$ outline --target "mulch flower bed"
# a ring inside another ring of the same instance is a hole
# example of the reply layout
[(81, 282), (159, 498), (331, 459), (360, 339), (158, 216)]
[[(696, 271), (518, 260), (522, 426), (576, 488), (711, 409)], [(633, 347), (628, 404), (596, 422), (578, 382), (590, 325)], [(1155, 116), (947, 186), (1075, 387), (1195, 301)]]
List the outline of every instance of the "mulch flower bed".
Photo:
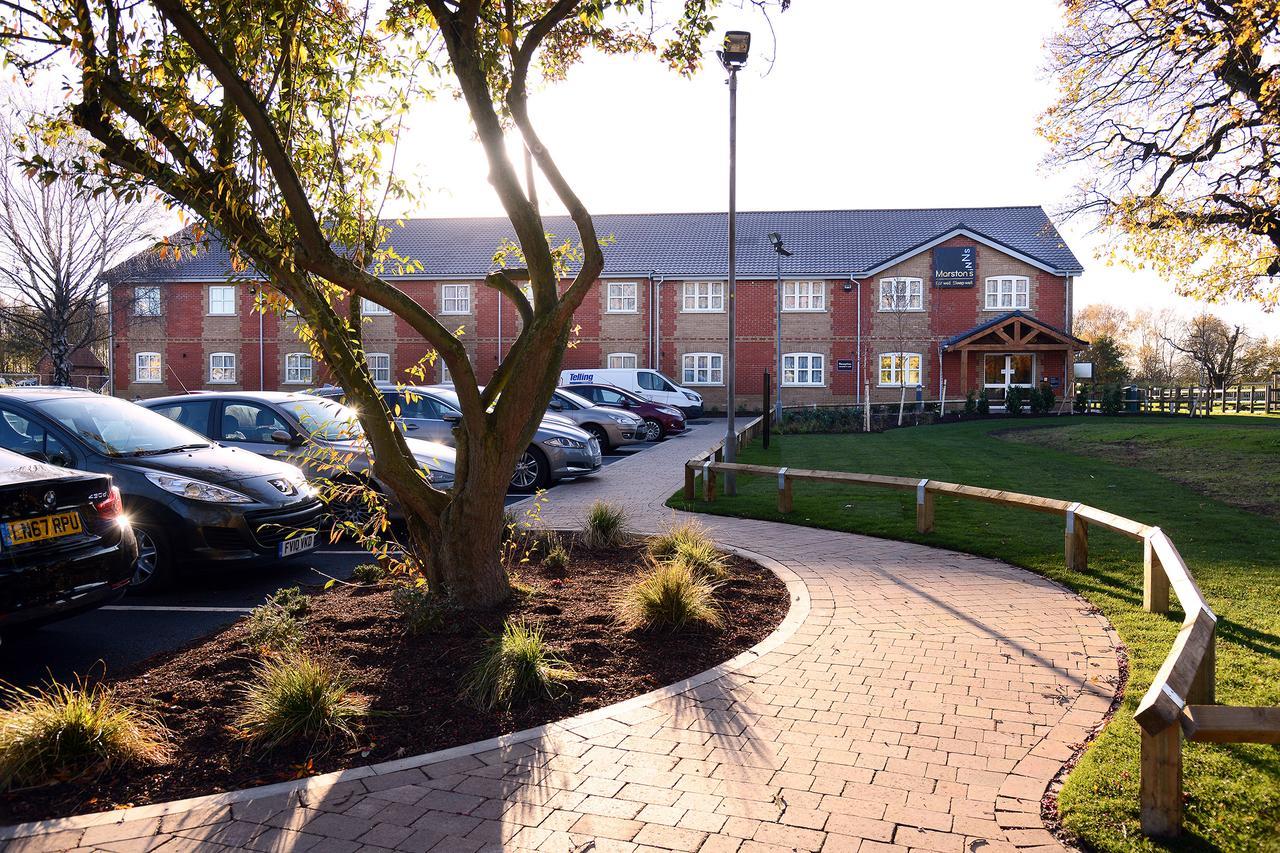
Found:
[[(121, 698), (154, 707), (172, 734), (174, 759), (160, 766), (119, 768), (92, 778), (0, 795), (0, 822), (11, 823), (113, 809), (243, 788), (416, 755), (516, 731), (606, 706), (697, 674), (755, 645), (779, 624), (790, 606), (786, 586), (764, 567), (730, 556), (730, 573), (715, 595), (726, 616), (722, 629), (693, 628), (673, 633), (629, 633), (616, 624), (612, 601), (643, 567), (643, 548), (638, 545), (592, 552), (577, 544), (569, 570), (559, 573), (529, 562), (519, 569), (519, 579), (535, 590), (490, 613), (464, 615), (451, 631), (409, 636), (392, 606), (390, 584), (312, 590), (304, 647), (307, 652), (341, 664), (359, 692), (372, 698), (372, 713), (362, 725), (358, 743), (340, 742), (312, 755), (304, 745), (263, 752), (232, 734), (243, 687), (258, 656), (247, 644), (244, 623), (238, 623), (182, 649), (156, 656), (111, 680)], [(460, 696), (458, 685), (470, 663), (507, 617), (523, 617), (541, 628), (551, 649), (572, 665), (577, 674), (566, 695), (506, 711), (480, 712)]]

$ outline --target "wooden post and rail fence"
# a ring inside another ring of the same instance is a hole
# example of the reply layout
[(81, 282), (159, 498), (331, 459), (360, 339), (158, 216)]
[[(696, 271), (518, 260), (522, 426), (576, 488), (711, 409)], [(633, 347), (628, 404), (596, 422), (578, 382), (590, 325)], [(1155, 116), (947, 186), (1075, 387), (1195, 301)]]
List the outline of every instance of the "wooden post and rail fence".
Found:
[[(1215, 632), (1217, 620), (1173, 542), (1161, 529), (1076, 502), (927, 479), (723, 462), (723, 442), (685, 463), (684, 500), (695, 500), (700, 477), (704, 501), (715, 501), (718, 474), (730, 472), (776, 478), (778, 512), (786, 514), (792, 511), (794, 482), (813, 482), (887, 488), (915, 493), (917, 529), (921, 534), (933, 531), (936, 496), (975, 500), (1061, 516), (1064, 520), (1064, 557), (1067, 568), (1085, 572), (1088, 564), (1088, 535), (1091, 527), (1103, 528), (1143, 543), (1143, 608), (1150, 613), (1169, 613), (1171, 590), (1186, 616), (1169, 652), (1134, 714), (1141, 731), (1140, 803), (1142, 832), (1155, 837), (1174, 837), (1181, 831), (1183, 798), (1182, 739), (1202, 742), (1280, 744), (1280, 707), (1246, 707), (1215, 704)], [(746, 423), (738, 436), (739, 448), (760, 433), (761, 417)]]

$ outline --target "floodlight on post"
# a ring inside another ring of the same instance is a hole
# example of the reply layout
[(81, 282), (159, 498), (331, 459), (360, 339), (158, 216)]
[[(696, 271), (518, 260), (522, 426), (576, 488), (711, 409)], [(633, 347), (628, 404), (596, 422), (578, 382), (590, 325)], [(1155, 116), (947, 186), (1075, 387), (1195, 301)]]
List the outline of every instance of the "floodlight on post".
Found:
[[(725, 34), (723, 48), (717, 55), (728, 74), (729, 98), (729, 184), (727, 242), (727, 281), (726, 286), (727, 342), (726, 364), (727, 422), (724, 446), (724, 460), (731, 463), (736, 460), (737, 439), (736, 432), (736, 234), (736, 127), (737, 71), (746, 65), (750, 46), (751, 34), (744, 31), (730, 31)], [(724, 495), (729, 496), (736, 494), (736, 480), (731, 472), (727, 472), (724, 481)]]
[(782, 390), (783, 384), (782, 318), (784, 298), (782, 275), (782, 257), (791, 257), (793, 253), (785, 248), (781, 235), (777, 232), (772, 232), (768, 236), (776, 255), (777, 264), (776, 297), (776, 378), (777, 390), (775, 402), (774, 422), (780, 426), (782, 422), (783, 410)]

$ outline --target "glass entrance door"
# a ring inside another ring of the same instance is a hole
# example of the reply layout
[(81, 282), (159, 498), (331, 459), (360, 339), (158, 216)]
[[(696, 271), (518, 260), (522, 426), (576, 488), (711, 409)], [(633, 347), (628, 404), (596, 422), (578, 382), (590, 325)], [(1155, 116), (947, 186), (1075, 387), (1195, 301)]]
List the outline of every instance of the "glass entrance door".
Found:
[(1010, 387), (1033, 387), (1035, 371), (1034, 354), (1028, 353), (1011, 353), (1009, 354), (986, 354), (984, 361), (984, 384), (989, 400), (994, 403), (998, 402), (1002, 403)]

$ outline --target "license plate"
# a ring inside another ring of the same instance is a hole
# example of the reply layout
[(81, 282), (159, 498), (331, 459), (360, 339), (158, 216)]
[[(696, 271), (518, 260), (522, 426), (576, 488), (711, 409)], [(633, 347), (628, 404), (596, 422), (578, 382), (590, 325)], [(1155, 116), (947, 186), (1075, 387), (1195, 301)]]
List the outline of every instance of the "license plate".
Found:
[(280, 543), (279, 550), (279, 555), (281, 558), (313, 550), (316, 546), (316, 533), (309, 533), (284, 540)]
[(84, 532), (79, 512), (71, 511), (34, 518), (10, 522), (0, 527), (0, 533), (6, 546), (17, 546), (37, 541), (51, 539)]

